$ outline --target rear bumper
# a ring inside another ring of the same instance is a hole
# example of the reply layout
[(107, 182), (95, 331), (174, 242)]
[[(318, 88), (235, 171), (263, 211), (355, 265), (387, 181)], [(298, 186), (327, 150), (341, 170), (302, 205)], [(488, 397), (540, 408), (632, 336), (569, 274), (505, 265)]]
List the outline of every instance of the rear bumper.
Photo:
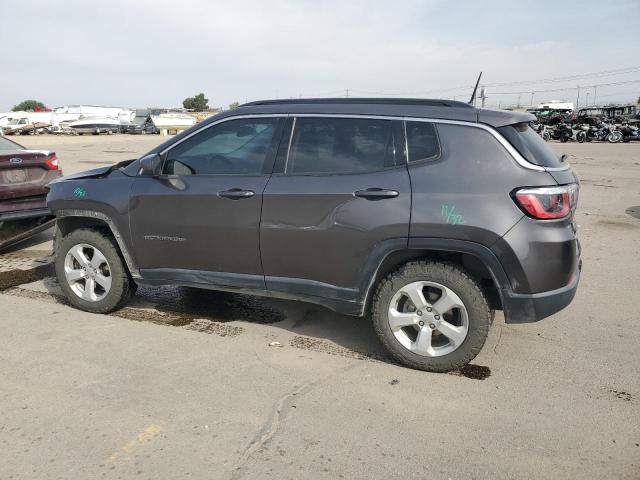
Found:
[(16, 220), (52, 215), (46, 204), (46, 195), (34, 197), (29, 197), (0, 201), (0, 221)]
[(49, 209), (45, 207), (45, 208), (34, 209), (9, 212), (0, 212), (0, 221), (8, 221), (25, 219), (39, 217), (48, 216), (52, 215)]
[(505, 323), (527, 323), (539, 321), (554, 314), (563, 309), (571, 303), (577, 291), (582, 263), (580, 261), (572, 279), (570, 283), (564, 287), (555, 290), (533, 294), (519, 294), (503, 290), (502, 300), (505, 319)]

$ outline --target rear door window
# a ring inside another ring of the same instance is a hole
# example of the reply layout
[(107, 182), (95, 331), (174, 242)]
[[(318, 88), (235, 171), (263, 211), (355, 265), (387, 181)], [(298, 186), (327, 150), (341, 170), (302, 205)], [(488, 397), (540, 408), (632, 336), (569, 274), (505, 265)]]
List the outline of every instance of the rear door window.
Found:
[(500, 127), (497, 129), (521, 155), (529, 162), (535, 165), (546, 167), (558, 168), (564, 166), (560, 159), (539, 135), (526, 123), (519, 123)]
[(381, 170), (396, 165), (396, 153), (393, 121), (362, 118), (298, 117), (296, 119), (285, 170), (289, 174), (329, 174), (356, 173)]

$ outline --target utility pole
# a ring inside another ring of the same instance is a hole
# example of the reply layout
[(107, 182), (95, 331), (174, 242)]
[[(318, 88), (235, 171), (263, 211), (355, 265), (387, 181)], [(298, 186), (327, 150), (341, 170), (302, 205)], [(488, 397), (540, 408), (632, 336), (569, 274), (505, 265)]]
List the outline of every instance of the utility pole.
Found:
[(481, 102), (481, 108), (484, 108), (485, 106), (486, 94), (486, 90), (484, 86), (482, 87), (481, 88), (480, 94)]
[(593, 103), (594, 101), (594, 106), (596, 105), (597, 91), (597, 89), (598, 85), (594, 85), (594, 98)]
[(576, 106), (576, 110), (579, 109), (579, 105), (580, 91), (580, 87), (581, 86), (577, 85), (577, 91)]
[(349, 89), (347, 89), (349, 88), (345, 89), (345, 97), (349, 97)]
[(531, 97), (530, 106), (533, 107), (533, 103), (534, 93), (536, 92), (531, 92)]
[(519, 93), (517, 103), (517, 108), (520, 108), (520, 105), (521, 97)]
[(584, 106), (588, 107), (589, 105), (589, 96), (590, 92), (588, 90), (586, 93), (586, 105)]

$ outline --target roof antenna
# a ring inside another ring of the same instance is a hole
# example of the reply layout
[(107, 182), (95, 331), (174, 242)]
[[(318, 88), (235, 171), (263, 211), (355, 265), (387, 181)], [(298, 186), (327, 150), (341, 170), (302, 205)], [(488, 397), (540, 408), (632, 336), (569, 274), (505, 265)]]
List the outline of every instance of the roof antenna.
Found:
[(474, 105), (476, 95), (478, 86), (482, 75), (482, 72), (480, 72), (474, 89), (470, 100), (468, 103), (470, 105)]

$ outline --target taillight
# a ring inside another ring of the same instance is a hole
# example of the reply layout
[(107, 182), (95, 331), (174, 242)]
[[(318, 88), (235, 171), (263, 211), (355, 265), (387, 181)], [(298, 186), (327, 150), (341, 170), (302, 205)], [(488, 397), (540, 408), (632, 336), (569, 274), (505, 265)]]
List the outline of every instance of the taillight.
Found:
[(55, 154), (47, 158), (46, 162), (45, 160), (45, 165), (48, 170), (58, 170), (59, 168), (59, 162)]
[(553, 187), (534, 187), (517, 190), (514, 195), (516, 202), (526, 214), (533, 218), (543, 220), (563, 218), (567, 216), (576, 208), (578, 199), (578, 184), (570, 184), (566, 185)]

